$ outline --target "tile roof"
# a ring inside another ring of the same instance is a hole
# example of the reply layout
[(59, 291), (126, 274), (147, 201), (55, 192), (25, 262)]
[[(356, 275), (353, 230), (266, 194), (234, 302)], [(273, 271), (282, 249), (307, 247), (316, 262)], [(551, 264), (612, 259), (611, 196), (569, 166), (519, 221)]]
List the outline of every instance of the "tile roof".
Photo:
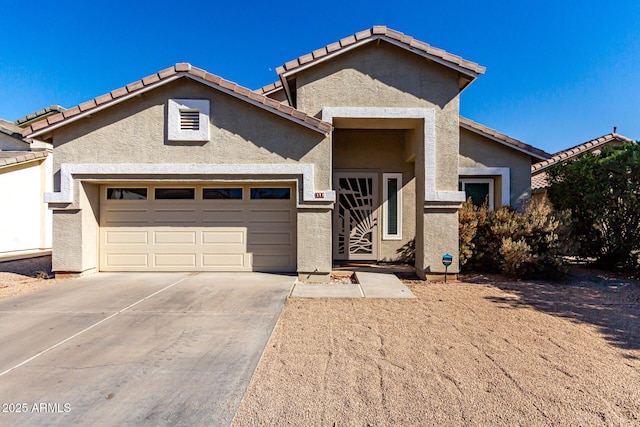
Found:
[(47, 151), (39, 151), (35, 152), (31, 151), (0, 151), (0, 168), (14, 165), (30, 161), (47, 157), (48, 153)]
[(260, 88), (255, 90), (255, 92), (260, 94), (265, 95), (265, 96), (277, 91), (283, 89), (283, 85), (281, 81), (279, 79), (277, 82), (271, 83)]
[(9, 134), (13, 133), (18, 135), (19, 139), (21, 136), (22, 128), (17, 125), (14, 123), (6, 120), (0, 119), (0, 130), (4, 133)]
[(577, 157), (578, 155), (588, 151), (592, 151), (597, 148), (611, 142), (616, 141), (623, 143), (633, 143), (636, 141), (616, 133), (611, 133), (595, 139), (558, 152), (548, 159), (532, 165), (532, 173), (542, 170), (556, 163)]
[(531, 182), (531, 186), (532, 190), (542, 189), (548, 187), (547, 174), (544, 170), (538, 173), (539, 174), (532, 175)]
[(506, 145), (511, 146), (530, 155), (539, 159), (548, 159), (551, 155), (551, 154), (504, 134), (466, 118), (460, 116), (459, 120), (460, 126), (466, 129), (485, 135)]
[(63, 125), (84, 113), (88, 114), (92, 111), (98, 111), (163, 82), (184, 76), (200, 79), (211, 86), (230, 93), (239, 98), (278, 114), (283, 115), (292, 120), (306, 125), (324, 133), (331, 132), (332, 125), (277, 101), (196, 67), (188, 63), (178, 63), (173, 66), (117, 89), (59, 113), (45, 118), (32, 124), (23, 130), (22, 135), (26, 136), (43, 133), (52, 127), (56, 128)]
[(33, 113), (27, 115), (16, 120), (15, 123), (18, 127), (22, 128), (26, 126), (28, 122), (34, 121), (46, 116), (51, 115), (62, 112), (66, 110), (65, 108), (58, 105), (52, 105), (37, 111)]
[(438, 60), (446, 65), (462, 68), (472, 74), (484, 74), (486, 68), (477, 64), (415, 39), (400, 32), (383, 26), (376, 26), (359, 32), (307, 54), (286, 63), (276, 69), (277, 74), (281, 75), (313, 62), (320, 60), (324, 57), (337, 53), (349, 47), (365, 40), (372, 40), (385, 38), (393, 42), (399, 43), (411, 50), (416, 50), (433, 58)]

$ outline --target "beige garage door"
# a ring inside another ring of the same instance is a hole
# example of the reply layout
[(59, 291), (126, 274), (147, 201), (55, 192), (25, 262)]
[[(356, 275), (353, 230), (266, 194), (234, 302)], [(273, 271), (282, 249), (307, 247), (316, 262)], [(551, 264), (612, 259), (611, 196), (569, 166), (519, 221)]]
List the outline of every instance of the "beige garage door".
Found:
[(281, 184), (242, 185), (230, 186), (201, 185), (125, 185), (104, 185), (101, 189), (100, 222), (100, 271), (296, 271), (296, 252), (295, 193), (293, 187), (286, 187)]

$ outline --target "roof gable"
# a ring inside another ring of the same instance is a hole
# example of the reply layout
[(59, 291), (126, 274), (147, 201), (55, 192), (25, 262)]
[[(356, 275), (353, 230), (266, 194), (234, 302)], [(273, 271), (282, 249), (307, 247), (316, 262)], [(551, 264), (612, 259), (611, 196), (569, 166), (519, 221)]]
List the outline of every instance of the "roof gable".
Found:
[[(461, 91), (479, 76), (485, 72), (485, 67), (452, 54), (406, 35), (398, 31), (382, 26), (376, 26), (359, 32), (292, 60), (277, 68), (276, 71), (280, 77), (282, 87), (290, 104), (294, 104), (292, 91), (289, 79), (297, 73), (351, 51), (361, 46), (374, 42), (384, 41), (431, 61), (438, 63), (459, 73), (458, 87)], [(269, 93), (277, 91), (278, 87), (270, 88), (266, 87), (261, 89)]]
[(26, 136), (35, 137), (56, 129), (86, 116), (110, 107), (133, 97), (180, 78), (189, 78), (249, 103), (304, 126), (325, 134), (331, 131), (331, 125), (294, 108), (280, 103), (275, 100), (200, 69), (188, 63), (178, 63), (173, 66), (105, 94), (77, 106), (35, 122), (23, 130), (22, 135)]
[(483, 136), (506, 146), (527, 154), (537, 159), (547, 159), (551, 157), (551, 154), (504, 134), (461, 116), (459, 119), (460, 127)]
[(415, 39), (400, 32), (383, 26), (375, 26), (369, 29), (364, 30), (302, 56), (286, 63), (275, 70), (280, 75), (289, 75), (346, 52), (354, 48), (376, 40), (383, 40), (401, 47), (426, 58), (442, 64), (474, 78), (484, 73), (486, 69), (482, 66)]

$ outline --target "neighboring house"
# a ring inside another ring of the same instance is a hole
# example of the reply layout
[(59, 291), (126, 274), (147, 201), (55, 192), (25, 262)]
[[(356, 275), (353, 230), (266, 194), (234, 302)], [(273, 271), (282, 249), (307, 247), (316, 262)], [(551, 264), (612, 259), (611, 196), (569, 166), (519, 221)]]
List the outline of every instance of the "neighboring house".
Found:
[(635, 143), (635, 141), (622, 135), (617, 134), (615, 127), (614, 132), (556, 153), (548, 159), (531, 165), (531, 184), (534, 198), (540, 199), (545, 197), (549, 184), (547, 180), (547, 170), (550, 166), (575, 159), (578, 155), (588, 152), (599, 154), (604, 147), (609, 146), (621, 145), (628, 143)]
[(52, 215), (44, 201), (44, 193), (52, 191), (52, 172), (51, 145), (40, 141), (24, 139), (21, 134), (23, 129), (14, 123), (0, 119), (0, 199), (2, 203), (0, 210), (0, 261), (47, 254), (51, 253), (52, 227)]
[(78, 274), (99, 271), (291, 271), (305, 281), (326, 280), (334, 263), (396, 261), (414, 254), (417, 273), (423, 276), (443, 274), (442, 255), (449, 252), (455, 259), (448, 272), (458, 273), (458, 210), (467, 195), (490, 195), (493, 205), (510, 204), (518, 207), (530, 194), (530, 165), (550, 156), (546, 153), (459, 116), (460, 94), (485, 68), (385, 27), (376, 26), (286, 63), (277, 70), (280, 81), (255, 92), (183, 62), (31, 125), (23, 134), (54, 143), (54, 191), (45, 197), (54, 213), (53, 269), (58, 274)]

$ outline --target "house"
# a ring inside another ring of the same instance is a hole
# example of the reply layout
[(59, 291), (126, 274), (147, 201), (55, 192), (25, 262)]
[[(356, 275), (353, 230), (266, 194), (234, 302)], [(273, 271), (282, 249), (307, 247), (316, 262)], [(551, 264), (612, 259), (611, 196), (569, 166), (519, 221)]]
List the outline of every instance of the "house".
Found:
[(614, 132), (558, 152), (549, 158), (531, 165), (531, 183), (533, 194), (533, 198), (540, 199), (545, 197), (549, 185), (547, 179), (547, 170), (550, 166), (575, 159), (581, 154), (588, 152), (599, 154), (604, 147), (619, 145), (636, 142), (634, 140), (618, 134), (614, 126)]
[(52, 191), (52, 173), (51, 144), (22, 137), (23, 128), (13, 122), (0, 120), (0, 197), (2, 204), (0, 211), (0, 261), (16, 259), (50, 254), (52, 243), (52, 215), (44, 201), (44, 193)]
[(461, 94), (486, 68), (383, 26), (375, 26), (293, 60), (278, 68), (279, 81), (255, 92), (183, 62), (28, 126), (23, 135), (51, 142), (54, 147), (54, 191), (45, 196), (53, 215), (53, 270), (59, 275), (101, 271), (295, 271), (303, 282), (325, 280), (335, 263), (395, 261), (410, 255), (420, 276), (443, 275), (442, 254), (450, 253), (455, 258), (448, 272), (458, 272), (458, 210), (467, 195), (489, 197), (493, 206), (509, 204), (517, 207), (530, 196), (530, 169), (532, 162), (548, 158), (549, 154), (458, 115)]

